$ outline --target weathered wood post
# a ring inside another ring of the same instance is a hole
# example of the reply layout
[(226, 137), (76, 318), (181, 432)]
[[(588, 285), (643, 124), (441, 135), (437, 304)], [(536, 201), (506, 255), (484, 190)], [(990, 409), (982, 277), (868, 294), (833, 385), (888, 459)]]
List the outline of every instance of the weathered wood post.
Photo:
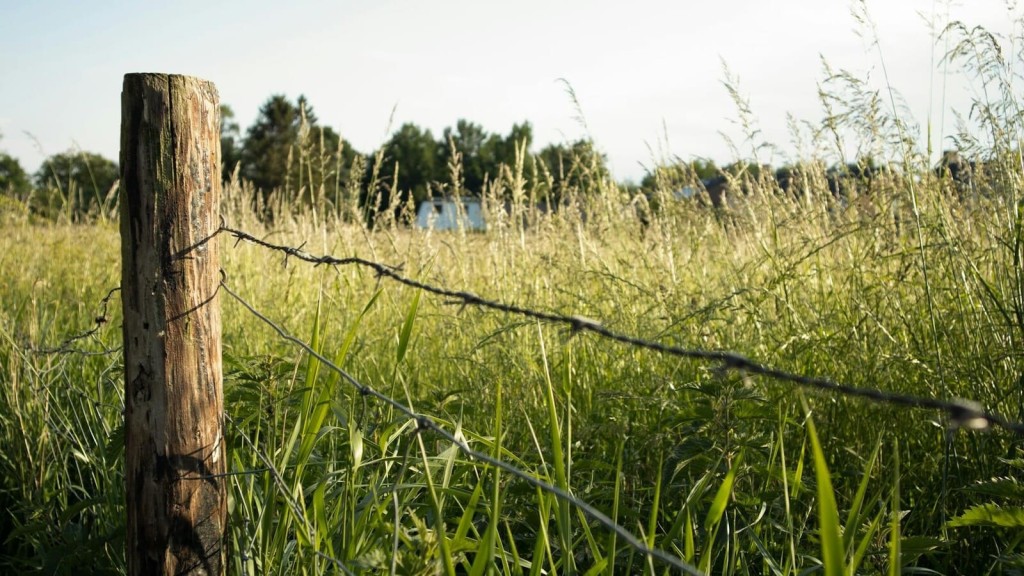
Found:
[(127, 517), (126, 551), (129, 575), (220, 574), (224, 573), (227, 500), (223, 473), (226, 469), (222, 416), (223, 405), (220, 310), (217, 297), (220, 275), (216, 242), (206, 241), (219, 227), (220, 177), (219, 96), (213, 83), (185, 76), (158, 74), (126, 74), (123, 85), (120, 165), (121, 175), (122, 300), (125, 373), (125, 418)]

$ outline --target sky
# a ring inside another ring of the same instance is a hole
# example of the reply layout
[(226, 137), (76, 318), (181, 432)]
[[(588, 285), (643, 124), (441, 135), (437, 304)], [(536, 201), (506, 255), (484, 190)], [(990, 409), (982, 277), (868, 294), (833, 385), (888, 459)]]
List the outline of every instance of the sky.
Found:
[[(362, 153), (378, 148), (401, 123), (412, 122), (438, 135), (461, 118), (478, 123), (488, 132), (506, 134), (515, 122), (530, 121), (534, 130), (534, 152), (547, 144), (593, 138), (618, 180), (638, 182), (655, 163), (669, 159), (711, 158), (722, 165), (736, 158), (725, 137), (729, 137), (744, 158), (750, 155), (736, 107), (724, 84), (726, 65), (742, 97), (747, 100), (761, 137), (778, 148), (758, 159), (779, 165), (800, 156), (788, 129), (787, 115), (818, 125), (824, 116), (817, 92), (824, 77), (822, 59), (882, 89), (890, 86), (900, 95), (916, 124), (932, 126), (934, 150), (950, 146), (938, 137), (954, 133), (953, 109), (966, 114), (981, 88), (955, 66), (941, 62), (948, 45), (937, 34), (950, 19), (984, 27), (1008, 39), (1022, 10), (1002, 0), (935, 1), (931, 0), (589, 0), (519, 0), (512, 2), (453, 0), (350, 0), (125, 2), (0, 0), (0, 150), (16, 157), (31, 174), (49, 154), (82, 149), (118, 160), (121, 92), (125, 72), (181, 73), (212, 81), (244, 130), (256, 119), (260, 105), (273, 95), (307, 96), (318, 117)], [(875, 27), (859, 24), (850, 12), (864, 7)], [(571, 85), (579, 108), (567, 92)]]

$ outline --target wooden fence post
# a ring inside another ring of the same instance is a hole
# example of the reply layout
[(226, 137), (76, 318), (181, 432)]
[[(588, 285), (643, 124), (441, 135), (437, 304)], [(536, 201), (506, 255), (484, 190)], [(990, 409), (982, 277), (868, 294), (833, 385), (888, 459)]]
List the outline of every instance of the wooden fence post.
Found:
[(120, 166), (121, 174), (121, 209), (123, 333), (125, 374), (125, 419), (127, 518), (126, 548), (128, 575), (223, 574), (225, 567), (225, 539), (227, 504), (224, 476), (226, 469), (222, 414), (223, 406), (220, 308), (217, 293), (220, 276), (216, 242), (206, 240), (218, 229), (221, 186), (218, 93), (213, 83), (185, 76), (158, 74), (126, 74), (123, 82)]

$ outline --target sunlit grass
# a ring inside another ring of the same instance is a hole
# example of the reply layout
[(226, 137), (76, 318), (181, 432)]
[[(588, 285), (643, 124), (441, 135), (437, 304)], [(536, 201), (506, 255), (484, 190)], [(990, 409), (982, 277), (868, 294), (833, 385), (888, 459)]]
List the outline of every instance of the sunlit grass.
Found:
[[(959, 429), (942, 414), (814, 392), (711, 364), (662, 356), (518, 316), (458, 305), (353, 267), (315, 266), (221, 235), (224, 282), (262, 313), (363, 383), (428, 416), (479, 452), (494, 456), (592, 504), (646, 544), (711, 574), (897, 573), (984, 573), (1021, 568), (1021, 441), (1006, 432)], [(785, 192), (767, 174), (733, 173), (725, 202), (674, 197), (680, 184), (700, 185), (684, 163), (661, 168), (654, 188), (637, 195), (576, 161), (582, 185), (561, 191), (564, 202), (554, 214), (533, 209), (550, 178), (524, 174), (524, 162), (501, 172), (482, 193), (489, 226), (485, 233), (411, 230), (390, 210), (368, 222), (355, 203), (361, 178), (314, 183), (312, 173), (330, 173), (312, 142), (294, 167), (306, 188), (278, 191), (261, 201), (245, 182), (228, 183), (222, 213), (229, 226), (319, 255), (356, 256), (396, 267), (413, 279), (533, 309), (586, 317), (618, 332), (693, 349), (730, 350), (797, 374), (825, 376), (853, 386), (945, 399), (968, 398), (1013, 420), (1024, 419), (1021, 348), (1024, 337), (1024, 222), (1019, 154), (1005, 142), (991, 143), (991, 171), (966, 193), (881, 140), (894, 159), (871, 179), (834, 195), (820, 157), (801, 164), (798, 187)], [(232, 574), (461, 573), (585, 574), (664, 573), (668, 570), (565, 501), (468, 456), (397, 411), (361, 393), (330, 367), (282, 340), (260, 319), (222, 292), (230, 505), (229, 557)], [(117, 573), (123, 571), (123, 446), (120, 354), (41, 353), (96, 325), (100, 301), (120, 279), (118, 230), (98, 214), (93, 224), (53, 223), (15, 202), (0, 206), (0, 502), (0, 569), (14, 571)], [(120, 306), (116, 296), (95, 337), (73, 342), (78, 351), (102, 352), (120, 345)], [(877, 108), (857, 109), (865, 93), (846, 100), (860, 128), (882, 130)], [(371, 172), (369, 196), (388, 184), (379, 164), (349, 169)]]
[[(1013, 439), (1004, 433), (947, 432), (943, 415), (812, 393), (806, 398), (819, 428), (810, 430), (791, 386), (645, 352), (501, 313), (458, 307), (358, 269), (315, 267), (223, 237), (225, 282), (267, 315), (365, 383), (437, 419), (470, 443), (590, 502), (648, 543), (712, 573), (798, 573), (819, 563), (897, 571), (901, 567), (982, 566), (1018, 544), (991, 531), (966, 532), (947, 521), (988, 500), (970, 487), (992, 477), (1012, 477)], [(514, 304), (592, 318), (616, 330), (687, 347), (734, 350), (796, 373), (828, 375), (848, 384), (943, 398), (971, 397), (995, 412), (1018, 415), (1015, 258), (1005, 247), (1014, 214), (1001, 197), (978, 198), (970, 208), (937, 196), (937, 188), (921, 202), (925, 254), (896, 212), (871, 209), (896, 203), (899, 196), (872, 196), (870, 207), (806, 206), (772, 192), (756, 192), (724, 213), (684, 202), (666, 207), (644, 228), (620, 206), (582, 222), (571, 215), (537, 216), (533, 228), (495, 228), (484, 234), (421, 232), (394, 227), (369, 231), (359, 225), (313, 225), (298, 213), (265, 229), (245, 211), (228, 212), (228, 221), (245, 221), (254, 234), (320, 254), (355, 255), (398, 266), (412, 278)], [(230, 477), (232, 567), (238, 573), (351, 570), (580, 572), (663, 571), (564, 502), (472, 461), (393, 411), (363, 397), (336, 374), (287, 345), (232, 299), (223, 299), (230, 468), (247, 474)], [(57, 549), (75, 548), (102, 566), (121, 567), (120, 358), (37, 354), (23, 348), (58, 344), (69, 335), (92, 327), (100, 298), (118, 281), (116, 231), (110, 226), (24, 225), (13, 227), (3, 240), (0, 268), (9, 285), (4, 297), (4, 399), (8, 566), (73, 566), (53, 559)], [(75, 346), (95, 351), (118, 345), (117, 301), (104, 330)], [(921, 287), (921, 261), (929, 267), (940, 334), (932, 334)]]

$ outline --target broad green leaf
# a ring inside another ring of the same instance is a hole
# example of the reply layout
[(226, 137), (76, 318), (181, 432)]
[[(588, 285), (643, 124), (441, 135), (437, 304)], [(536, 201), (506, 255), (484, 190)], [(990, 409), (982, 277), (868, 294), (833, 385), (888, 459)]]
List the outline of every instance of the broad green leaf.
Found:
[(986, 503), (972, 508), (946, 523), (948, 527), (982, 526), (987, 527), (1010, 528), (1024, 528), (1024, 508), (1014, 506), (1002, 507), (994, 503)]
[[(343, 339), (342, 343), (334, 357), (334, 364), (340, 367), (344, 366), (345, 362), (357, 335), (362, 322), (366, 315), (378, 299), (382, 292), (379, 288), (369, 300), (348, 328)], [(339, 373), (335, 371), (331, 371), (328, 380), (331, 388), (341, 377)]]
[[(857, 529), (863, 521), (862, 512), (867, 491), (882, 444), (882, 438), (879, 434), (875, 447), (867, 461), (867, 465), (861, 476), (861, 480), (854, 498), (847, 513), (844, 536), (844, 548), (847, 554), (852, 550), (857, 533)], [(873, 508), (869, 504), (868, 508)]]
[(608, 564), (608, 560), (605, 556), (605, 558), (600, 558), (595, 560), (593, 565), (585, 572), (585, 576), (595, 576), (603, 572), (607, 568)]
[(690, 514), (689, 507), (687, 507), (685, 513), (685, 529), (684, 552), (685, 556), (684, 559), (688, 562), (694, 562), (695, 550), (694, 525)]
[(808, 417), (807, 424), (808, 433), (811, 443), (815, 472), (818, 510), (819, 536), (821, 543), (821, 557), (825, 570), (825, 576), (844, 576), (846, 572), (838, 510), (833, 491), (830, 475), (812, 418)]
[(321, 543), (325, 544), (329, 552), (331, 544), (330, 525), (327, 516), (325, 501), (325, 497), (327, 482), (321, 481), (317, 486), (313, 494), (313, 513), (314, 527), (316, 531), (317, 540), (314, 544), (314, 549), (319, 550)]
[(401, 364), (407, 351), (412, 331), (418, 308), (421, 291), (415, 291), (412, 301), (408, 310), (402, 327), (399, 336), (397, 352), (397, 364)]
[[(612, 512), (611, 518), (615, 523), (619, 522), (619, 510), (622, 487), (623, 450), (624, 440), (620, 440), (616, 448), (616, 456), (615, 479)], [(615, 573), (615, 563), (617, 544), (617, 533), (610, 531), (608, 549), (606, 555), (607, 560), (606, 573), (610, 575)]]
[(704, 522), (704, 529), (710, 533), (716, 528), (720, 521), (728, 503), (729, 498), (731, 494), (736, 472), (742, 462), (743, 455), (741, 452), (736, 458), (732, 466), (726, 475), (713, 500), (710, 508)]

